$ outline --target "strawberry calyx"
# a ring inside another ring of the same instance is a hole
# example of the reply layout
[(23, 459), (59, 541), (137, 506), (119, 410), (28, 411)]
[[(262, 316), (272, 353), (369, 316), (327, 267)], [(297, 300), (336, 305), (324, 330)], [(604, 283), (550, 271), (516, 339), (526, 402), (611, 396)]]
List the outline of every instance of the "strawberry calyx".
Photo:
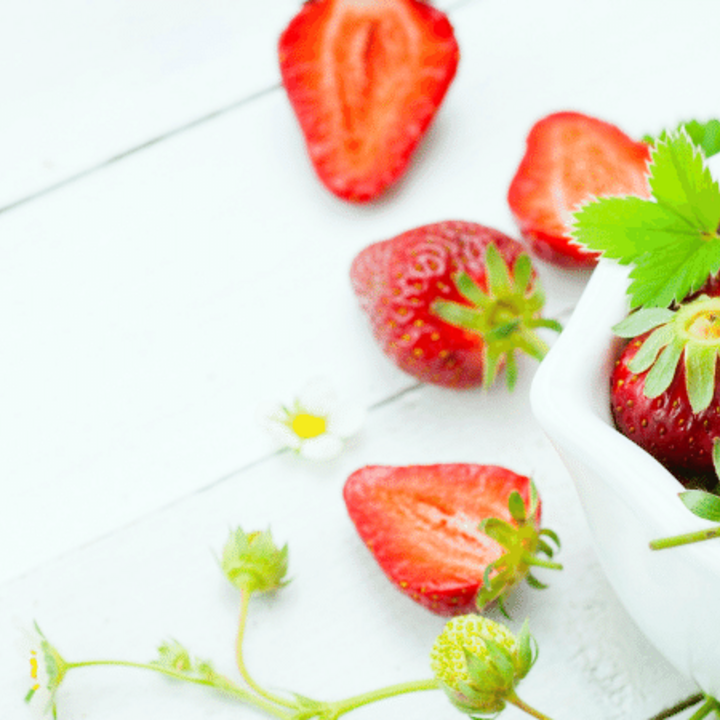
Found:
[(676, 310), (660, 308), (647, 308), (636, 311), (612, 328), (619, 337), (631, 339), (649, 333), (628, 365), (629, 369), (636, 374), (648, 371), (643, 390), (647, 398), (656, 398), (668, 389), (682, 360), (685, 372), (685, 387), (692, 410), (697, 414), (708, 408), (714, 395), (717, 359), (720, 354), (720, 298), (700, 295), (697, 299), (682, 305)]
[(491, 603), (496, 601), (503, 615), (508, 615), (504, 607), (504, 601), (508, 593), (524, 579), (535, 589), (545, 589), (547, 585), (538, 580), (531, 572), (531, 568), (540, 567), (548, 569), (561, 570), (563, 566), (553, 560), (555, 550), (546, 538), (560, 548), (561, 543), (556, 533), (548, 528), (541, 529), (539, 522), (539, 502), (536, 486), (531, 481), (529, 503), (527, 507), (519, 491), (513, 490), (509, 495), (508, 508), (513, 519), (514, 525), (498, 518), (485, 518), (479, 525), (480, 530), (505, 548), (506, 552), (487, 566), (484, 573), (482, 586), (476, 597), (476, 606), (480, 612)]
[(547, 328), (560, 332), (563, 327), (556, 321), (539, 316), (546, 300), (539, 281), (533, 275), (531, 260), (526, 253), (520, 254), (510, 269), (495, 245), (491, 243), (486, 247), (485, 259), (487, 290), (483, 290), (467, 273), (460, 271), (452, 277), (458, 291), (469, 304), (445, 300), (434, 300), (430, 312), (451, 325), (482, 336), (484, 345), (483, 350), (484, 356), (482, 385), (486, 388), (492, 385), (501, 366), (505, 364), (507, 385), (512, 390), (517, 379), (516, 351), (520, 351), (540, 361), (547, 354), (548, 346), (534, 331), (539, 327)]

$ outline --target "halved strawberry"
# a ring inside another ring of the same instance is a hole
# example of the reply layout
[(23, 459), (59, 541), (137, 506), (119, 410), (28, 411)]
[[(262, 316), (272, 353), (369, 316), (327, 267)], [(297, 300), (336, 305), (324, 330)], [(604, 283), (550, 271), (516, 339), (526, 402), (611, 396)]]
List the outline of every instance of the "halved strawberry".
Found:
[(551, 558), (554, 552), (542, 538), (548, 536), (558, 543), (556, 535), (548, 530), (539, 530), (540, 504), (530, 479), (499, 466), (466, 464), (441, 464), (422, 466), (367, 466), (351, 474), (344, 487), (344, 497), (348, 512), (360, 535), (389, 579), (403, 592), (425, 607), (440, 615), (455, 615), (470, 612), (498, 599), (501, 603), (508, 590), (525, 577), (536, 587), (543, 587), (528, 571), (531, 565), (559, 568), (557, 564), (535, 556), (539, 552)]
[(599, 256), (571, 241), (572, 214), (583, 201), (599, 196), (635, 195), (648, 198), (651, 192), (646, 178), (651, 149), (646, 143), (634, 141), (615, 126), (595, 118), (573, 112), (561, 112), (547, 116), (535, 124), (528, 135), (526, 151), (509, 188), (508, 202), (522, 234), (539, 257), (562, 266), (593, 266)]
[(311, 160), (319, 177), (329, 190), (344, 199), (361, 202), (376, 198), (403, 173), (413, 152), (434, 116), (455, 74), (460, 53), (450, 23), (442, 12), (419, 0), (312, 0), (306, 2), (281, 36), (279, 43), (279, 55), (282, 80), (305, 137)]

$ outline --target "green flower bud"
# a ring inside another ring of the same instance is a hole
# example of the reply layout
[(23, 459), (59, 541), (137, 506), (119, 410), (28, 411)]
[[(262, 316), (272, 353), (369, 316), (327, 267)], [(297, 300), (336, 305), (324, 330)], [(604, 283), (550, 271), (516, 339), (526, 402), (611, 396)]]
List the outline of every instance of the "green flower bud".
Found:
[(288, 567), (288, 549), (286, 544), (281, 550), (274, 544), (270, 530), (253, 532), (248, 535), (240, 527), (229, 535), (230, 536), (224, 548), (221, 563), (223, 571), (230, 582), (242, 591), (251, 593), (272, 591), (288, 583), (284, 580)]
[(456, 617), (449, 621), (435, 642), (431, 652), (431, 667), (435, 676), (453, 704), (462, 711), (476, 717), (495, 714), (503, 710), (509, 698), (515, 698), (515, 687), (531, 668), (536, 656), (534, 645), (526, 624), (518, 636), (514, 636), (505, 626), (479, 615), (470, 614)]

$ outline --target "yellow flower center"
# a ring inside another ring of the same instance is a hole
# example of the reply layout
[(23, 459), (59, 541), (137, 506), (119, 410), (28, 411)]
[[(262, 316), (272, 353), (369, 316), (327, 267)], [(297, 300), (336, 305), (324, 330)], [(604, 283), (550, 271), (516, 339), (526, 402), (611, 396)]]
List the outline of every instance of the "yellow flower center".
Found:
[[(30, 671), (31, 679), (37, 681), (38, 677), (38, 665), (37, 654), (34, 650), (31, 651), (30, 664)], [(31, 688), (34, 692), (39, 689), (39, 683), (35, 682)]]
[(293, 418), (291, 427), (294, 433), (299, 437), (303, 439), (310, 439), (321, 435), (326, 432), (326, 422), (325, 418), (305, 413), (300, 413)]

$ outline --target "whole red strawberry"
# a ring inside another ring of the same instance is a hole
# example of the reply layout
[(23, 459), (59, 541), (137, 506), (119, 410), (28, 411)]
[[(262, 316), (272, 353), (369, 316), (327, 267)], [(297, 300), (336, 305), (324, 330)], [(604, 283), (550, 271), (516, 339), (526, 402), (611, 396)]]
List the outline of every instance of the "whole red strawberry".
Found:
[(351, 266), (351, 279), (354, 290), (370, 320), (373, 332), (385, 353), (402, 369), (422, 381), (455, 388), (463, 388), (492, 383), (499, 368), (505, 363), (508, 385), (512, 387), (516, 378), (516, 350), (541, 359), (548, 347), (534, 332), (539, 327), (560, 328), (556, 322), (542, 319), (540, 313), (544, 300), (538, 279), (528, 256), (518, 242), (494, 229), (470, 222), (447, 221), (419, 227), (367, 247), (356, 256)]
[(452, 27), (444, 14), (421, 0), (311, 0), (306, 2), (281, 36), (279, 43), (280, 67), (283, 83), (304, 135), (311, 160), (320, 179), (331, 192), (346, 200), (362, 202), (376, 198), (400, 177), (433, 118), (456, 72), (459, 51)]
[(558, 564), (536, 556), (538, 552), (551, 558), (554, 552), (542, 538), (548, 536), (558, 543), (557, 536), (549, 530), (539, 530), (540, 506), (534, 487), (528, 478), (498, 466), (467, 464), (442, 464), (406, 467), (367, 466), (351, 474), (344, 487), (344, 497), (348, 512), (360, 536), (390, 580), (404, 593), (423, 606), (440, 615), (457, 615), (480, 609), (491, 602), (503, 599), (509, 590), (526, 577), (534, 587), (544, 587), (528, 572), (532, 564), (557, 569)]
[(720, 349), (720, 297), (705, 294), (720, 290), (716, 279), (711, 279), (702, 292), (675, 310), (655, 308), (637, 311), (615, 328), (618, 335), (632, 338), (618, 358), (611, 376), (611, 399), (613, 416), (618, 429), (681, 477), (713, 473), (713, 441), (720, 436), (720, 371), (717, 360)]
[(571, 240), (572, 213), (583, 202), (593, 197), (631, 194), (647, 198), (650, 193), (646, 175), (651, 151), (646, 143), (634, 141), (615, 126), (595, 118), (572, 112), (561, 112), (547, 116), (535, 124), (528, 135), (526, 151), (509, 188), (508, 203), (522, 234), (539, 257), (562, 266), (592, 266), (597, 262), (598, 254), (588, 251)]

